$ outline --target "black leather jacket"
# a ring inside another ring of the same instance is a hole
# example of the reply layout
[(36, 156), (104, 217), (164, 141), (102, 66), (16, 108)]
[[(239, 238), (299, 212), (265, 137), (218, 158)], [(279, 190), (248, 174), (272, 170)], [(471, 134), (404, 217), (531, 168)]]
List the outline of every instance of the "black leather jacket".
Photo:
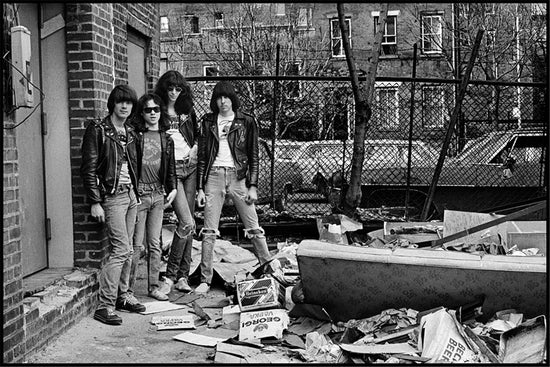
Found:
[[(159, 176), (166, 192), (168, 195), (173, 189), (177, 189), (177, 185), (174, 152), (174, 142), (167, 132), (161, 131), (160, 133), (161, 149), (162, 159), (161, 157), (160, 171)], [(144, 152), (144, 146), (143, 131), (138, 133), (140, 144), (139, 152)], [(137, 164), (137, 172), (141, 173), (142, 161), (143, 154), (139, 154)]]
[[(250, 115), (237, 111), (234, 120), (228, 133), (228, 141), (230, 149), (234, 162), (238, 179), (247, 178), (247, 187), (253, 186), (257, 186), (258, 180), (259, 163), (258, 158), (258, 129), (254, 118)], [(217, 114), (209, 113), (204, 116), (201, 125), (198, 142), (197, 189), (204, 189), (212, 165), (218, 153), (219, 146), (219, 142), (217, 122)]]
[(198, 131), (196, 112), (193, 109), (190, 114), (188, 119), (182, 120), (181, 115), (178, 117), (179, 121), (179, 131), (184, 138), (189, 147), (193, 147), (198, 139)]
[(118, 138), (115, 128), (109, 115), (105, 119), (90, 121), (83, 136), (82, 151), (82, 160), (80, 171), (83, 182), (86, 192), (88, 201), (93, 204), (102, 202), (106, 193), (113, 194), (118, 186), (122, 163), (121, 157), (125, 154), (128, 162), (128, 167), (131, 181), (137, 197), (137, 183), (139, 178), (138, 174), (137, 157), (141, 156), (139, 140), (138, 134), (132, 125), (127, 122), (125, 124), (127, 135), (126, 152)]

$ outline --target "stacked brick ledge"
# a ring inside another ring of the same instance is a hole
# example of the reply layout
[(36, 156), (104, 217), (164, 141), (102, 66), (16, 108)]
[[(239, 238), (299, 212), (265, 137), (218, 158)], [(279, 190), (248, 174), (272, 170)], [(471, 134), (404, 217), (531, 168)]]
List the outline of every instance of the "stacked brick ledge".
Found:
[(25, 334), (26, 348), (26, 358), (40, 351), (83, 317), (89, 314), (97, 306), (98, 274), (98, 269), (76, 269), (58, 281), (32, 296), (23, 299), (24, 316), (23, 329)]

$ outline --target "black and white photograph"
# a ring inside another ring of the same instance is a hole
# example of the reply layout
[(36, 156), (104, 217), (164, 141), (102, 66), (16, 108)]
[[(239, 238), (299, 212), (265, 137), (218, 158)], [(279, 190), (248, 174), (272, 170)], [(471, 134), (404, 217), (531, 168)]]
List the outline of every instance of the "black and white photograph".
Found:
[(280, 364), (548, 364), (548, 282), (549, 80), (547, 3), (455, 2), (348, 2), (90, 2), (3, 2), (3, 364), (131, 365)]

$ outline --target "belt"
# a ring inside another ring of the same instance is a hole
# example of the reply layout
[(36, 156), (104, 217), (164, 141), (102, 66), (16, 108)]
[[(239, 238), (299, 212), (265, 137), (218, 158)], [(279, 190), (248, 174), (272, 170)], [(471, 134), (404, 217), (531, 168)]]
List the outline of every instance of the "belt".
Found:
[(139, 183), (138, 186), (138, 190), (149, 191), (162, 190), (163, 186), (161, 184), (155, 183)]
[(223, 166), (212, 166), (212, 169), (221, 169), (232, 170), (236, 170), (236, 168), (235, 167)]
[(132, 186), (131, 184), (119, 184), (117, 187), (116, 191), (117, 193), (121, 193), (126, 192), (131, 190)]

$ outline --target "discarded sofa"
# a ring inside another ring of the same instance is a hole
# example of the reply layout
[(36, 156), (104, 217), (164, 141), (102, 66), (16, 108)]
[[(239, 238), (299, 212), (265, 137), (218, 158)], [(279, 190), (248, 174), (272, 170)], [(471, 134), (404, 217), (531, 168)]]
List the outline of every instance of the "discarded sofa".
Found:
[(298, 245), (297, 256), (305, 302), (323, 306), (335, 322), (369, 317), (389, 308), (405, 307), (420, 310), (426, 310), (441, 306), (456, 308), (484, 295), (485, 299), (482, 309), (484, 319), (489, 319), (496, 311), (513, 308), (524, 314), (525, 318), (531, 318), (546, 313), (548, 298), (547, 288), (546, 257), (526, 257), (491, 255), (480, 256), (468, 253), (428, 249), (410, 249), (406, 248), (388, 249), (338, 245), (316, 240), (304, 240)]

